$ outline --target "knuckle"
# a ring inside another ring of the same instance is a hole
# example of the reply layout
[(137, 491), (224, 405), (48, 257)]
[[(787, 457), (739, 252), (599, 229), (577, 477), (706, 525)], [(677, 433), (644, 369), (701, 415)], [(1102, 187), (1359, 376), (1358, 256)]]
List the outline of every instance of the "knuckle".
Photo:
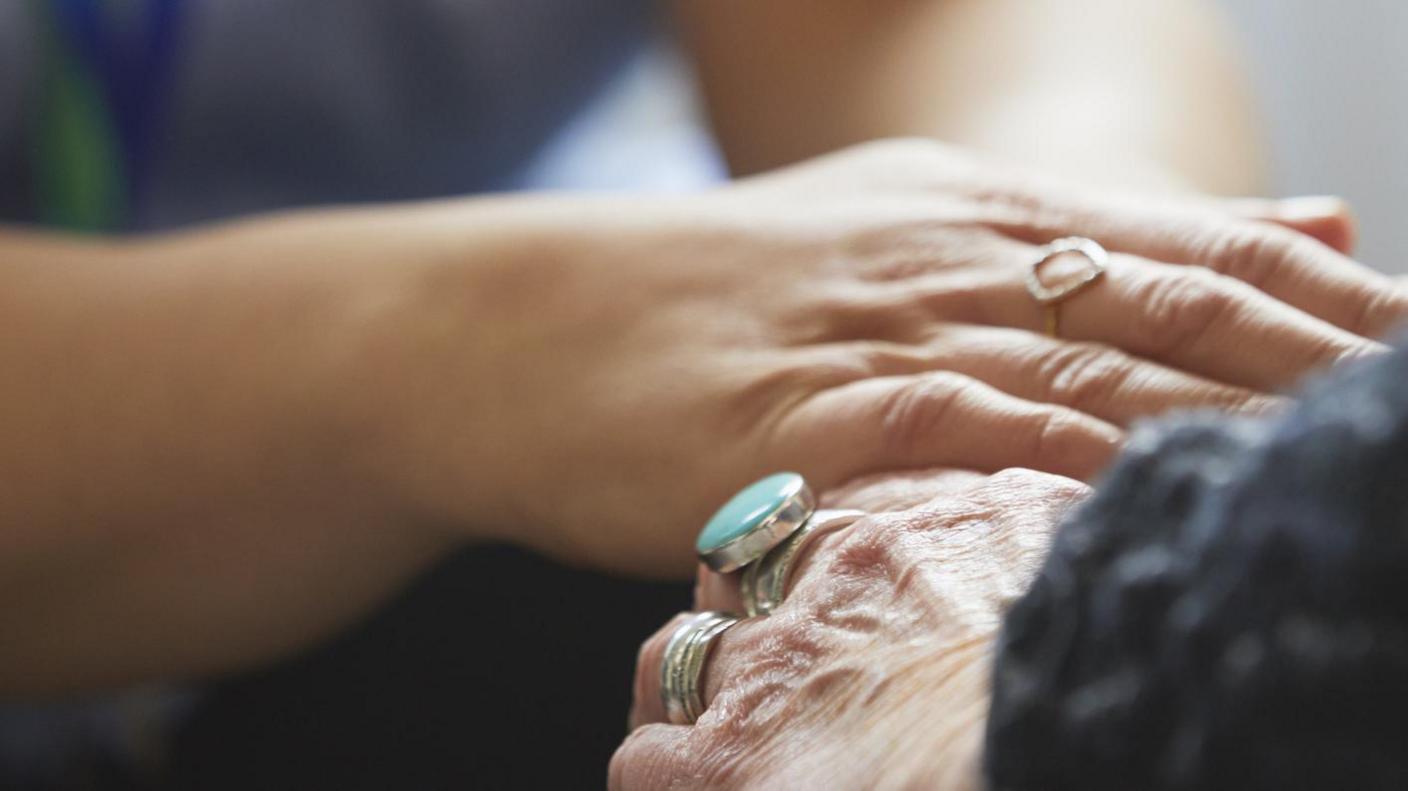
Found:
[(851, 349), (850, 364), (861, 374), (854, 378), (869, 378), (881, 376), (908, 373), (922, 369), (929, 364), (929, 355), (916, 348), (888, 342), (873, 340), (861, 340), (854, 343)]
[(1214, 270), (1236, 278), (1261, 290), (1284, 272), (1295, 253), (1295, 241), (1288, 233), (1267, 224), (1238, 223), (1218, 230), (1210, 234), (1201, 246), (1199, 261)]
[(1039, 500), (1061, 509), (1088, 496), (1092, 489), (1088, 484), (1066, 476), (1025, 468), (1008, 468), (990, 475), (982, 488), (974, 493), (975, 499), (1004, 513), (1015, 502), (1026, 502)]
[(1038, 375), (1045, 388), (1045, 401), (1091, 408), (1112, 402), (1132, 375), (1134, 363), (1130, 358), (1111, 348), (1097, 343), (1069, 343), (1052, 350), (1042, 358)]
[(657, 749), (653, 749), (655, 744), (652, 736), (659, 725), (646, 725), (629, 732), (610, 758), (608, 766), (608, 788), (613, 790), (647, 786), (651, 784), (664, 784), (668, 779), (668, 759)]
[(856, 523), (835, 549), (828, 564), (827, 578), (831, 579), (842, 578), (865, 578), (877, 576), (888, 576), (895, 559), (893, 554), (895, 527), (894, 518), (888, 516), (884, 518), (870, 518)]
[(880, 406), (879, 436), (882, 449), (888, 458), (912, 459), (948, 420), (964, 389), (973, 385), (973, 381), (964, 376), (947, 372), (937, 372), (915, 378), (891, 392)]
[(980, 491), (985, 494), (996, 492), (1004, 496), (1010, 489), (1023, 489), (1043, 487), (1053, 480), (1070, 480), (1056, 475), (1028, 468), (1012, 467), (995, 472), (987, 479)]
[(609, 759), (608, 768), (608, 781), (607, 786), (610, 791), (623, 791), (627, 786), (630, 776), (631, 761), (636, 742), (642, 737), (638, 735), (639, 729), (628, 734)]
[(1060, 407), (1049, 407), (1035, 413), (1031, 420), (1030, 434), (1031, 450), (1029, 457), (1035, 460), (1045, 468), (1061, 466), (1067, 459), (1085, 457), (1092, 441), (1091, 433), (1083, 419), (1071, 410)]
[(996, 473), (989, 479), (990, 485), (985, 493), (990, 496), (991, 501), (1000, 505), (1011, 501), (1011, 493), (1015, 491), (1023, 492), (1030, 496), (1042, 492), (1042, 499), (1058, 503), (1070, 503), (1084, 498), (1093, 490), (1089, 485), (1070, 477), (1021, 468), (1010, 468)]
[(1161, 354), (1198, 346), (1214, 331), (1223, 328), (1227, 320), (1239, 307), (1240, 299), (1223, 277), (1207, 269), (1194, 266), (1179, 269), (1170, 274), (1150, 278), (1136, 289), (1135, 303), (1145, 307), (1138, 313), (1139, 333), (1148, 347)]
[(1352, 327), (1362, 332), (1378, 335), (1389, 329), (1401, 324), (1408, 315), (1408, 295), (1396, 289), (1387, 289), (1374, 286), (1365, 286), (1356, 304)]

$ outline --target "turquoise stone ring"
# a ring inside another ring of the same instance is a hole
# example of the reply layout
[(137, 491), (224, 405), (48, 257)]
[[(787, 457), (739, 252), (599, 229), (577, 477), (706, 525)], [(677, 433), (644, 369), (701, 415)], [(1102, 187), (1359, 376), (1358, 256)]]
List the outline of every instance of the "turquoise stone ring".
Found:
[(815, 497), (800, 474), (785, 472), (763, 478), (740, 491), (710, 519), (698, 537), (696, 548), (701, 559), (713, 570), (725, 573), (741, 568), (757, 560), (792, 534), (811, 516), (815, 509)]

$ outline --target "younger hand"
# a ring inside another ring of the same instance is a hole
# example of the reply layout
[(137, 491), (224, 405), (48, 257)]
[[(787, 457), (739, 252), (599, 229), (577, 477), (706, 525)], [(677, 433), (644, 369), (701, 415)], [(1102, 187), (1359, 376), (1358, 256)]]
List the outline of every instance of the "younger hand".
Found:
[[(936, 143), (873, 144), (703, 195), (652, 199), (529, 199), (489, 214), (490, 250), (487, 265), (466, 266), (451, 232), (431, 265), (408, 268), (406, 308), (378, 339), (366, 381), (348, 391), (399, 395), (364, 421), (379, 430), (373, 458), (409, 509), (450, 525), (473, 524), (575, 562), (642, 575), (682, 575), (690, 566), (689, 538), (717, 504), (746, 482), (776, 469), (799, 470), (823, 490), (864, 473), (943, 465), (992, 471), (1021, 465), (1085, 480), (1104, 467), (1133, 419), (1177, 408), (1267, 409), (1278, 391), (1310, 370), (1383, 348), (1372, 339), (1408, 313), (1408, 295), (1320, 242), (1277, 224), (1247, 219), (1250, 212), (1347, 244), (1348, 218), (1331, 213), (1313, 220), (1270, 204), (1207, 202), (1155, 203), (1024, 177)], [(1061, 339), (1044, 336), (1045, 313), (1022, 284), (1044, 241), (1067, 234), (1092, 237), (1112, 251), (1107, 275), (1062, 305)], [(451, 205), (420, 218), (417, 227), (456, 228), (463, 206)]]

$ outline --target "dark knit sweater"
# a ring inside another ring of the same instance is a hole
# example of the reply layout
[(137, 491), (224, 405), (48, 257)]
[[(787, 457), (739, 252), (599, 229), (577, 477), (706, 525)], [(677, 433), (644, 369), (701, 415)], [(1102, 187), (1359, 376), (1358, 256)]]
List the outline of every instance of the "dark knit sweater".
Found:
[(1007, 617), (998, 647), (984, 767), (990, 789), (1408, 789), (1408, 348), (1401, 346), (1390, 357), (1344, 367), (1309, 386), (1294, 408), (1279, 417), (1256, 420), (1194, 415), (1168, 420), (1137, 430), (1127, 451), (1088, 501), (1067, 518), (1036, 581)]

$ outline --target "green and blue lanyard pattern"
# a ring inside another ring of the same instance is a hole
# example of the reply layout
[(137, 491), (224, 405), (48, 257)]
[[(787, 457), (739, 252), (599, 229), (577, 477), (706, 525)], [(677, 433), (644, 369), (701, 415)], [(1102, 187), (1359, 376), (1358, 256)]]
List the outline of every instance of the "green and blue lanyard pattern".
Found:
[(36, 220), (48, 226), (79, 232), (114, 233), (130, 230), (150, 176), (150, 165), (173, 75), (182, 0), (33, 0), (42, 40), (42, 78), (34, 120), (32, 158)]

